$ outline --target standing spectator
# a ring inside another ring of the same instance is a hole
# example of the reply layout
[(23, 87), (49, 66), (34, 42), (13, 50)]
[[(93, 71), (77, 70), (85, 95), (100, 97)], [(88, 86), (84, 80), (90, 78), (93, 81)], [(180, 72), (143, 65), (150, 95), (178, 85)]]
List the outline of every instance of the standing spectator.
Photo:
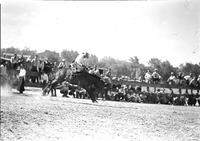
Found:
[[(44, 67), (43, 71), (49, 75), (53, 70), (54, 72), (54, 67), (48, 60), (48, 58), (45, 58), (44, 63)], [(56, 65), (56, 67), (57, 67), (57, 66)]]
[[(31, 71), (32, 67), (31, 58), (31, 56), (28, 56), (26, 60), (25, 59), (24, 68), (26, 69), (27, 73), (30, 71)], [(27, 75), (26, 81), (27, 79), (29, 82), (30, 78), (27, 78), (30, 76)]]
[[(32, 62), (31, 60), (32, 66), (31, 71), (36, 72), (40, 71), (39, 70), (39, 60), (38, 55), (34, 55), (36, 56), (32, 59)], [(39, 82), (38, 79), (38, 77), (35, 77), (35, 76), (31, 78), (33, 83), (37, 82), (36, 81), (36, 79), (38, 83)]]
[(13, 57), (11, 57), (11, 62), (14, 69), (17, 69), (18, 65), (18, 59), (19, 59), (16, 53), (15, 53)]
[(32, 59), (31, 63), (32, 61), (32, 69), (30, 70), (34, 71), (38, 71), (39, 65), (39, 60), (38, 55), (34, 55), (36, 56)]
[(23, 53), (19, 59), (18, 58), (18, 63), (21, 64), (22, 64), (25, 65), (23, 64), (27, 61), (26, 60), (23, 55)]
[(19, 81), (17, 89), (20, 93), (23, 93), (24, 89), (25, 91), (24, 86), (26, 73), (26, 69), (25, 71), (24, 67), (22, 63), (20, 66), (19, 79)]
[(43, 89), (49, 81), (48, 75), (43, 71), (42, 71), (40, 83), (41, 82), (43, 86)]
[[(183, 85), (184, 79), (184, 77), (182, 72), (179, 72), (177, 77), (178, 79), (178, 85)], [(179, 88), (179, 94), (182, 94), (182, 90), (183, 89)]]
[(37, 67), (37, 71), (40, 72), (42, 72), (44, 69), (44, 61), (40, 59), (39, 59)]
[[(11, 57), (11, 65), (14, 70), (17, 70), (18, 68), (18, 59), (19, 59), (16, 53), (15, 53), (13, 57)], [(12, 71), (11, 77), (14, 78), (18, 77), (17, 76), (17, 71)]]
[(41, 74), (44, 70), (44, 61), (40, 59), (39, 59), (37, 67), (37, 71), (39, 72), (39, 77), (38, 75), (39, 82), (41, 79)]

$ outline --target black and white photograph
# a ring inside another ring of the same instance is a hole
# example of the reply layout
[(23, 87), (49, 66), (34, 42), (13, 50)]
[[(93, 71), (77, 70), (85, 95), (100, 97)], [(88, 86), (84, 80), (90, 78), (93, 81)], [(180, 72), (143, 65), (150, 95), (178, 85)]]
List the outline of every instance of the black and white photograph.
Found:
[(200, 0), (194, 0), (87, 0), (1, 0), (1, 44), (0, 99), (1, 103), (0, 112), (0, 141), (114, 141), (200, 141)]

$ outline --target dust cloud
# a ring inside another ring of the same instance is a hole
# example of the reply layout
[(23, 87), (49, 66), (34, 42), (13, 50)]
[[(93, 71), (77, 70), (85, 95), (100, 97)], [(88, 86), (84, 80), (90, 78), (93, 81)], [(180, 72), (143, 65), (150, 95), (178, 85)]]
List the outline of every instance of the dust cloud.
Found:
[(7, 83), (3, 85), (1, 85), (1, 92), (0, 90), (1, 96), (11, 96), (12, 92), (12, 90), (11, 86)]

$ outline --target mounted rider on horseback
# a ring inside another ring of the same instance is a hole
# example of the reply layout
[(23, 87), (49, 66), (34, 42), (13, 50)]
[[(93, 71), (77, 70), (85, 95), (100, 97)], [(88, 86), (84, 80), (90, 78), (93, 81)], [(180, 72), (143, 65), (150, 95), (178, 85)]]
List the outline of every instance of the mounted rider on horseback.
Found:
[(89, 53), (85, 52), (83, 52), (83, 53), (78, 55), (74, 62), (71, 64), (72, 68), (73, 68), (77, 71), (75, 72), (87, 71), (88, 70), (87, 65), (87, 60), (89, 57), (90, 56)]

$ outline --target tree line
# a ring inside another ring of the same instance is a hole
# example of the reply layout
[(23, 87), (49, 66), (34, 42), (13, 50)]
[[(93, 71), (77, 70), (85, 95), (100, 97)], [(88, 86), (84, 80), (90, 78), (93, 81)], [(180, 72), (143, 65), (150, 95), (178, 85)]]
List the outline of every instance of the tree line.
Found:
[[(97, 56), (92, 54), (91, 55), (88, 61), (89, 66), (94, 67), (92, 66), (96, 65), (101, 68), (111, 68), (113, 76), (119, 77), (120, 76), (127, 76), (131, 78), (140, 79), (144, 79), (142, 78), (149, 69), (152, 73), (156, 68), (162, 77), (164, 79), (162, 80), (167, 80), (172, 72), (176, 73), (181, 72), (185, 75), (192, 73), (194, 77), (200, 75), (200, 62), (197, 64), (189, 63), (189, 62), (182, 64), (179, 65), (179, 67), (175, 67), (167, 60), (163, 61), (157, 58), (152, 58), (148, 61), (148, 65), (145, 66), (144, 64), (140, 63), (139, 58), (136, 56), (132, 57), (127, 61), (120, 60), (110, 57), (105, 57), (99, 60)], [(39, 58), (43, 59), (48, 58), (49, 61), (58, 63), (62, 60), (60, 59), (64, 59), (66, 60), (66, 64), (70, 64), (71, 62), (75, 60), (79, 53), (77, 51), (65, 49), (59, 54), (58, 52), (49, 50), (45, 50), (44, 52), (39, 53), (38, 54), (36, 50), (30, 50), (30, 48), (26, 47), (25, 48), (20, 50), (19, 48), (14, 47), (10, 47), (8, 48), (2, 48), (1, 51), (1, 56), (5, 53), (15, 53), (23, 55), (29, 55), (32, 57), (37, 54)]]

